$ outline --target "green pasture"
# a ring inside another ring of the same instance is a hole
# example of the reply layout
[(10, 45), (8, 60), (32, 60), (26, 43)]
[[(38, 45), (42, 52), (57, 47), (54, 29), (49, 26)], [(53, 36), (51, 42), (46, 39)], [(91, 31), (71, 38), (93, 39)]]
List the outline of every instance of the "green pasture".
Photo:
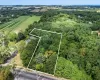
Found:
[(21, 30), (24, 31), (28, 26), (29, 25), (33, 23), (34, 21), (38, 21), (40, 18), (40, 16), (31, 16), (33, 17), (29, 16), (20, 16), (20, 17), (13, 20), (4, 24), (0, 25), (0, 31), (12, 32), (12, 31), (17, 33)]

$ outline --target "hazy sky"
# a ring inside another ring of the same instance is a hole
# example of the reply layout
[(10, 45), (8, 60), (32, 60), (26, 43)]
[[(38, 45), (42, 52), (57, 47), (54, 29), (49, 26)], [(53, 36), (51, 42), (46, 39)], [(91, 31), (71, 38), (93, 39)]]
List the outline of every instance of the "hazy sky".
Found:
[(0, 0), (0, 5), (99, 5), (100, 4), (100, 0)]

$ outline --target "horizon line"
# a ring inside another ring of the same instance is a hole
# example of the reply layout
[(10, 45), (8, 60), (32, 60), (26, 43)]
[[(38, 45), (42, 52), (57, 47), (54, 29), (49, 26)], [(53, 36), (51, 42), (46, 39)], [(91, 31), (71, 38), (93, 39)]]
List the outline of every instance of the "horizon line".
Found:
[[(70, 5), (66, 4), (10, 4), (12, 5), (31, 5), (29, 6), (34, 5), (54, 5), (67, 6), (78, 6), (76, 5), (85, 6), (93, 6), (91, 5), (95, 6), (98, 5), (96, 6), (100, 6), (100, 4), (68, 4)], [(7, 6), (5, 5), (9, 6), (11, 5), (9, 4), (0, 4), (0, 6)]]

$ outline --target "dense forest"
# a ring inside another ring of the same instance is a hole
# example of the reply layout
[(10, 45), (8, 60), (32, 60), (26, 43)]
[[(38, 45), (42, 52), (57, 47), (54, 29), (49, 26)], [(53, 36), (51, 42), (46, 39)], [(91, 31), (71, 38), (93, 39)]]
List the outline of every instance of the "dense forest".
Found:
[[(58, 76), (73, 80), (99, 80), (100, 78), (100, 37), (97, 32), (94, 32), (95, 31), (100, 31), (99, 20), (100, 19), (97, 19), (100, 17), (97, 13), (92, 12), (88, 14), (84, 12), (73, 12), (75, 13), (70, 12), (70, 14), (61, 12), (49, 11), (51, 12), (48, 12), (44, 13), (39, 22), (35, 22), (27, 28), (24, 34), (28, 39), (30, 35), (29, 34), (33, 28), (36, 28), (51, 31), (55, 31), (63, 34), (60, 52), (57, 64), (57, 69), (56, 67), (55, 75)], [(59, 36), (57, 35), (51, 34), (37, 30), (32, 33), (38, 36), (42, 36), (43, 38), (41, 42), (40, 43), (32, 61), (31, 62), (30, 68), (31, 68), (49, 73), (53, 74), (55, 60), (57, 55), (57, 49), (59, 41)], [(36, 44), (32, 45), (31, 43), (37, 43), (38, 40), (34, 39), (36, 41), (32, 42), (31, 40), (30, 44), (26, 45), (25, 49), (23, 50), (21, 54), (21, 58), (23, 62), (24, 66), (27, 66), (29, 62), (30, 57), (32, 54), (33, 49), (29, 49), (36, 46)], [(98, 18), (97, 18), (94, 17), (98, 17)], [(82, 19), (81, 17), (82, 15)], [(93, 31), (94, 33), (92, 33)], [(95, 16), (94, 15), (95, 13)], [(53, 37), (50, 37), (51, 36)]]

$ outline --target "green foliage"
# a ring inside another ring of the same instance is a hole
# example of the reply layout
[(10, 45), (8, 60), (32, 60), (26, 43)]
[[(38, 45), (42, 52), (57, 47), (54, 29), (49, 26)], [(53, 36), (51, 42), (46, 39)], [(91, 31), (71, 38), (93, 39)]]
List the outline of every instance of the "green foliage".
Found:
[(17, 41), (18, 41), (22, 40), (26, 38), (24, 34), (21, 32), (18, 33)]
[(72, 62), (65, 59), (61, 57), (58, 59), (57, 67), (55, 75), (58, 76), (62, 77), (73, 80), (92, 80), (90, 76), (89, 76), (83, 71), (78, 69), (78, 66), (72, 63)]
[[(26, 29), (26, 31), (27, 35), (33, 28), (38, 28), (51, 31), (61, 32), (63, 33), (63, 37), (61, 46), (60, 55), (58, 55), (64, 58), (64, 59), (72, 62), (74, 66), (77, 65), (77, 69), (75, 66), (75, 71), (81, 73), (79, 74), (77, 73), (75, 76), (73, 75), (66, 77), (68, 75), (70, 75), (70, 73), (66, 73), (64, 74), (65, 76), (62, 75), (61, 76), (66, 78), (70, 78), (78, 80), (80, 77), (78, 79), (78, 75), (79, 76), (83, 77), (83, 80), (87, 80), (91, 79), (85, 76), (91, 76), (93, 80), (97, 80), (99, 79), (100, 67), (100, 37), (96, 35), (91, 34), (92, 30), (91, 26), (93, 26), (95, 23), (95, 21), (96, 20), (97, 23), (98, 20), (96, 18), (92, 17), (94, 13), (97, 16), (96, 17), (100, 16), (97, 12), (97, 14), (93, 12), (93, 13), (87, 12), (81, 12), (77, 13), (75, 12), (73, 13), (68, 15), (64, 14), (57, 14), (59, 15), (51, 14), (51, 13), (47, 15), (48, 14), (45, 14), (42, 16), (40, 21), (38, 22), (32, 23), (34, 24), (28, 27), (30, 28)], [(51, 34), (52, 38), (46, 35), (40, 31), (36, 31), (36, 33), (32, 33), (39, 36), (43, 35), (44, 38), (42, 42), (41, 41), (40, 46), (39, 48), (43, 51), (41, 52), (46, 52), (48, 50), (52, 50), (57, 52), (55, 48), (56, 48), (57, 44), (56, 42), (59, 42), (57, 35), (54, 36), (52, 35)], [(49, 63), (53, 64), (50, 56), (49, 61), (47, 58), (46, 64), (49, 65)], [(50, 68), (51, 71), (52, 66), (48, 66), (48, 72)], [(79, 19), (78, 17), (79, 15), (82, 16), (82, 19)], [(95, 27), (97, 31), (99, 29)], [(83, 70), (84, 71), (79, 71), (79, 70)], [(95, 20), (92, 20), (90, 19), (95, 19)], [(89, 22), (91, 21), (91, 24)], [(49, 41), (46, 40), (50, 39), (49, 40)], [(43, 45), (44, 47), (44, 48), (42, 47)], [(67, 65), (68, 64), (64, 65), (67, 66)], [(65, 23), (67, 22), (68, 24)], [(54, 40), (55, 42), (52, 41)], [(60, 64), (59, 67), (61, 66)], [(46, 32), (45, 34), (47, 34)], [(55, 38), (56, 36), (56, 40)], [(49, 48), (48, 46), (49, 44)], [(90, 14), (87, 14), (88, 13)], [(99, 23), (98, 24), (99, 26)], [(58, 63), (59, 65), (59, 62)], [(62, 72), (63, 74), (63, 71)]]
[(11, 67), (10, 69), (10, 66), (6, 66), (8, 67), (2, 67), (4, 68), (0, 67), (0, 80), (14, 80), (14, 77), (10, 71)]
[(45, 72), (52, 74), (54, 73), (54, 69), (56, 62), (57, 56), (58, 55), (54, 54), (52, 55), (46, 60), (45, 67)]
[(9, 56), (10, 58), (11, 53), (10, 55), (10, 50), (8, 46), (9, 40), (8, 42), (7, 36), (3, 33), (1, 33), (0, 38), (1, 36), (0, 41), (0, 64), (3, 64), (8, 58)]
[(97, 22), (92, 25), (94, 26), (91, 26), (91, 28), (93, 31), (98, 30), (100, 30), (100, 21), (97, 21)]
[(8, 36), (8, 39), (11, 41), (15, 41), (17, 38), (17, 34), (12, 32), (12, 34), (11, 32)]
[(25, 44), (26, 44), (24, 40), (21, 40), (21, 41), (17, 43), (17, 48), (19, 52), (20, 50), (20, 52), (25, 48)]
[(58, 12), (54, 10), (49, 10), (51, 11), (45, 12), (45, 15), (44, 13), (40, 20), (40, 22), (52, 21), (53, 17), (54, 16), (58, 14)]
[(43, 64), (36, 64), (36, 70), (42, 70), (44, 66)]
[(33, 53), (36, 46), (37, 40), (31, 40), (30, 38), (30, 40), (24, 49), (23, 51), (22, 49), (22, 53), (20, 55), (23, 62), (24, 67), (25, 66), (28, 66), (28, 64), (31, 58)]

